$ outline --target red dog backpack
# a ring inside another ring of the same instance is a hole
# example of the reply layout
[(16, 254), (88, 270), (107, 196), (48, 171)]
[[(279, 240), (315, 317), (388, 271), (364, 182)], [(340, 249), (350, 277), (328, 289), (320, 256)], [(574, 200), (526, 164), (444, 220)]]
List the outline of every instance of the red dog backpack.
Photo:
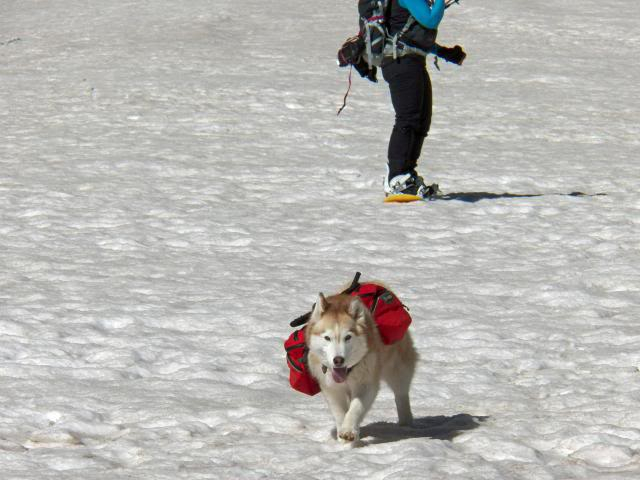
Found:
[(289, 378), (291, 387), (298, 391), (311, 395), (317, 394), (320, 390), (319, 385), (308, 370), (307, 363), (307, 358), (308, 350), (305, 343), (304, 328), (294, 331), (286, 341), (284, 345), (287, 356), (287, 363), (290, 371)]
[[(395, 294), (381, 285), (373, 283), (359, 283), (360, 273), (358, 272), (349, 288), (343, 292), (355, 296), (359, 296), (363, 303), (371, 312), (384, 344), (392, 344), (402, 339), (412, 321), (410, 316), (405, 307)], [(293, 332), (284, 343), (289, 371), (289, 379), (291, 387), (298, 391), (310, 395), (316, 395), (320, 390), (319, 385), (308, 370), (307, 359), (308, 349), (305, 345), (304, 327)], [(289, 323), (293, 327), (298, 327), (307, 323), (311, 315), (310, 311)]]

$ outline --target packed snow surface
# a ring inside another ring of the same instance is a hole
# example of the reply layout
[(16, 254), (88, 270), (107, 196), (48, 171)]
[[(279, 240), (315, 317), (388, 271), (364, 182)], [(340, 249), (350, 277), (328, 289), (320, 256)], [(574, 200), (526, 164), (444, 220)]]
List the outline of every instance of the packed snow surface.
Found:
[[(385, 83), (374, 85), (356, 77), (346, 111), (335, 116), (347, 86), (347, 71), (335, 66), (335, 50), (357, 28), (355, 1), (211, 0), (67, 0), (63, 2), (1, 0), (0, 23), (0, 476), (3, 480), (188, 479), (637, 479), (640, 472), (640, 165), (638, 65), (640, 10), (630, 1), (465, 0), (447, 12), (438, 36), (442, 44), (462, 44), (470, 55), (462, 68), (440, 62), (441, 72), (429, 64), (435, 95), (434, 121), (419, 171), (449, 194), (446, 199), (411, 205), (384, 205), (381, 184), (393, 114)], [(392, 395), (384, 388), (364, 423), (362, 443), (349, 447), (332, 439), (332, 418), (321, 396), (308, 397), (290, 390), (282, 343), (291, 331), (287, 322), (308, 310), (319, 292), (335, 293), (357, 272), (388, 283), (411, 310), (413, 335), (421, 358), (412, 391), (415, 426), (397, 428)]]

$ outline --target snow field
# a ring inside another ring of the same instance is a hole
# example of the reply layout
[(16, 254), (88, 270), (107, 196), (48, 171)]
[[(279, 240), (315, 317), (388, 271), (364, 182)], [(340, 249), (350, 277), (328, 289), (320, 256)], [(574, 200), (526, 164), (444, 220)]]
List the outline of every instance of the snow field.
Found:
[[(3, 479), (211, 479), (296, 478), (633, 479), (638, 475), (640, 439), (639, 223), (636, 65), (630, 62), (638, 42), (638, 13), (622, 0), (603, 6), (597, 1), (529, 2), (466, 1), (448, 12), (439, 34), (443, 44), (463, 43), (470, 56), (462, 69), (441, 63), (441, 73), (430, 67), (436, 102), (433, 126), (420, 168), (452, 198), (423, 205), (383, 205), (381, 187), (387, 139), (393, 120), (386, 88), (356, 79), (347, 109), (336, 118), (346, 86), (346, 71), (335, 68), (334, 51), (356, 28), (353, 2), (328, 0), (324, 9), (308, 2), (138, 1), (45, 3), (8, 0), (0, 16), (0, 168), (0, 471)], [(320, 396), (309, 399), (288, 388), (282, 343), (289, 333), (288, 322), (308, 309), (319, 291), (336, 292), (357, 270), (388, 283), (411, 309), (413, 334), (421, 359), (411, 395), (417, 424), (411, 430), (396, 427), (392, 395), (384, 388), (364, 423), (362, 448), (347, 448), (331, 439), (332, 419)]]

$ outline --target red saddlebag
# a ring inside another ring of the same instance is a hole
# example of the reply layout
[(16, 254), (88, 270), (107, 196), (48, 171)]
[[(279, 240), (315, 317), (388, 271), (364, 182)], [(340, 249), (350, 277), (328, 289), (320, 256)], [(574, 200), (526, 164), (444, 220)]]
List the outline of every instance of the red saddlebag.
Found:
[[(353, 296), (359, 296), (366, 307), (370, 310), (379, 330), (383, 343), (389, 345), (402, 339), (412, 321), (410, 316), (405, 307), (395, 294), (384, 287), (374, 283), (368, 283), (360, 284), (358, 281), (360, 274), (358, 273), (350, 287), (344, 292)], [(304, 327), (293, 332), (284, 343), (289, 369), (289, 380), (292, 387), (296, 390), (309, 395), (316, 395), (320, 390), (319, 385), (308, 370), (307, 359), (308, 350), (305, 343)], [(308, 312), (290, 323), (292, 327), (298, 327), (308, 322), (312, 312)]]

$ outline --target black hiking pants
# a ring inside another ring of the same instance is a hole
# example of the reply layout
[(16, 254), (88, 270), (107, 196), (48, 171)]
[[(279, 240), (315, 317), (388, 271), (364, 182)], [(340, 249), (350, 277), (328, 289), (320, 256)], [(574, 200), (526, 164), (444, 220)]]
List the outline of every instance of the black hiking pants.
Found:
[(389, 86), (393, 107), (395, 111), (395, 124), (392, 131), (388, 148), (389, 179), (402, 174), (409, 173), (415, 170), (422, 148), (424, 140), (430, 130), (432, 111), (432, 88), (430, 78), (426, 68), (426, 57), (410, 55), (400, 58), (382, 66), (383, 77)]

